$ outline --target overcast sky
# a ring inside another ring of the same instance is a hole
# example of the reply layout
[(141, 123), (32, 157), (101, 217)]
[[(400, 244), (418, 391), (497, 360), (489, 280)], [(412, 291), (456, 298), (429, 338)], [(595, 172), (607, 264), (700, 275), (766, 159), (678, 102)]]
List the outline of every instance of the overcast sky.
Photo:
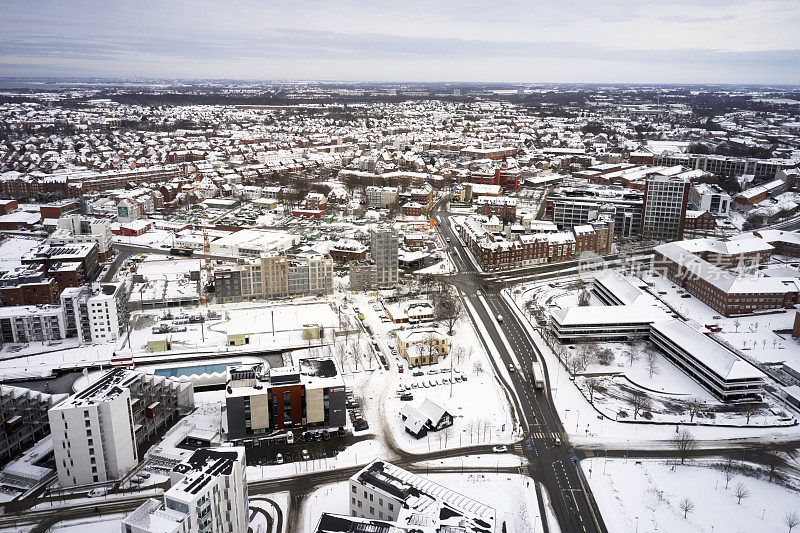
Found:
[(3, 0), (0, 6), (0, 76), (50, 76), (365, 80), (414, 81), (800, 83), (800, 0), (561, 0), (456, 0), (442, 3), (434, 0), (368, 1), (345, 0), (249, 1), (73, 1)]

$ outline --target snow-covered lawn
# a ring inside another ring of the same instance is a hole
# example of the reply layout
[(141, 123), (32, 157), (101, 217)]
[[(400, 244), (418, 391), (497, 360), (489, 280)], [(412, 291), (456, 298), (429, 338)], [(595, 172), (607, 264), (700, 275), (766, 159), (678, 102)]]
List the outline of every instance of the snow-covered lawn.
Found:
[[(498, 523), (507, 522), (508, 531), (522, 532), (542, 531), (542, 521), (536, 496), (536, 483), (527, 477), (515, 474), (447, 474), (431, 473), (425, 477), (445, 487), (493, 507), (497, 513)], [(314, 531), (322, 512), (349, 515), (348, 481), (343, 481), (321, 487), (309, 494), (304, 501), (300, 512), (299, 531)]]
[[(680, 465), (658, 460), (632, 460), (595, 458), (585, 460), (581, 463), (608, 529), (613, 532), (636, 531), (643, 532), (659, 531), (676, 532), (747, 532), (788, 531), (783, 521), (786, 512), (800, 512), (800, 492), (766, 480), (738, 474), (726, 485), (726, 474), (708, 461)], [(751, 493), (737, 504), (736, 488), (740, 483)], [(680, 503), (685, 498), (691, 500), (695, 508), (685, 516)]]
[(119, 530), (121, 526), (121, 521), (125, 518), (126, 514), (115, 514), (113, 515), (104, 515), (86, 519), (72, 520), (60, 522), (47, 531), (54, 533), (106, 533)]
[[(382, 312), (374, 309), (373, 297), (356, 295), (353, 304), (360, 309), (390, 367), (388, 372), (382, 369), (371, 372), (351, 372), (345, 376), (346, 385), (354, 391), (355, 396), (363, 399), (362, 409), (368, 422), (385, 438), (390, 438), (403, 450), (414, 453), (423, 453), (429, 450), (448, 449), (482, 443), (506, 443), (514, 441), (513, 423), (508, 399), (493, 373), (487, 355), (470, 322), (466, 318), (457, 322), (450, 340), (450, 355), (440, 359), (438, 364), (428, 365), (410, 370), (405, 360), (390, 353), (388, 346), (397, 346), (393, 332), (401, 326), (381, 321)], [(454, 416), (454, 425), (449, 430), (431, 433), (425, 438), (417, 439), (406, 432), (399, 411), (407, 403), (417, 407), (426, 398), (438, 404)], [(446, 384), (442, 380), (450, 378), (451, 361), (454, 375), (466, 376), (467, 381)], [(401, 386), (415, 397), (409, 402), (402, 402), (397, 394)], [(404, 373), (398, 373), (398, 365), (404, 365)], [(423, 372), (423, 376), (414, 376), (413, 372)], [(464, 350), (461, 356), (456, 355), (459, 350)]]

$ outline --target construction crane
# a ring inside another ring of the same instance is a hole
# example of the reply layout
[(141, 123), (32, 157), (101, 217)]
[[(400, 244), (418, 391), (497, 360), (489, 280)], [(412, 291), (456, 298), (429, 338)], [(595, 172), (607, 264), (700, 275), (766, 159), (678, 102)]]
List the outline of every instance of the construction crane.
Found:
[(200, 216), (200, 222), (203, 239), (203, 245), (205, 281), (205, 287), (201, 278), (200, 283), (200, 289), (201, 303), (207, 304), (207, 294), (215, 291), (213, 275), (213, 263), (210, 254), (210, 238), (208, 232), (206, 211), (204, 204), (204, 194), (200, 186), (201, 180), (201, 175), (197, 166), (192, 163), (191, 168), (194, 175), (194, 186), (193, 191), (197, 199)]

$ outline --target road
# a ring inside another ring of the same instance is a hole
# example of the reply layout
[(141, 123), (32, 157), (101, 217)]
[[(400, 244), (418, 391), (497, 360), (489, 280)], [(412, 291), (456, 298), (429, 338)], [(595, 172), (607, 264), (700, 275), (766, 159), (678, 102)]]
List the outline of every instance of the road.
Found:
[(437, 228), (450, 243), (458, 272), (446, 279), (462, 292), (464, 300), (472, 310), (470, 318), (483, 338), (484, 343), (494, 345), (502, 365), (516, 370), (508, 373), (509, 382), (495, 365), (495, 372), (503, 384), (515, 394), (514, 401), (524, 435), (523, 450), (529, 462), (529, 474), (543, 483), (549, 494), (562, 532), (606, 532), (601, 516), (576, 463), (577, 457), (570, 445), (549, 393), (549, 382), (545, 391), (537, 391), (532, 384), (532, 364), (534, 360), (543, 360), (528, 333), (502, 298), (499, 291), (503, 288), (502, 278), (494, 274), (482, 274), (477, 271), (468, 254), (450, 226), (445, 202), (438, 202), (432, 212), (437, 222)]

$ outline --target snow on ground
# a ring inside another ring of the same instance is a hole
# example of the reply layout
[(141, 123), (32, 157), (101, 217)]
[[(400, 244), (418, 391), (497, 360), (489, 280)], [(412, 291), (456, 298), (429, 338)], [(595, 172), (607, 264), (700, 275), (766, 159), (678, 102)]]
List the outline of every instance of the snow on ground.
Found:
[(115, 514), (113, 515), (103, 515), (96, 517), (84, 519), (63, 521), (58, 523), (47, 531), (53, 533), (106, 533), (119, 530), (121, 522), (127, 514)]
[[(707, 461), (681, 465), (658, 460), (594, 459), (583, 460), (581, 464), (609, 531), (670, 532), (748, 532), (787, 531), (783, 521), (786, 512), (797, 512), (800, 493), (778, 484), (740, 474), (733, 478), (725, 489), (726, 479), (723, 471), (715, 468)], [(750, 496), (737, 503), (736, 488), (740, 482), (750, 491)], [(685, 497), (694, 504), (694, 510), (685, 517), (680, 505)]]
[[(466, 319), (461, 320), (454, 326), (454, 335), (450, 337), (450, 355), (439, 359), (439, 363), (409, 370), (405, 360), (391, 354), (388, 347), (397, 345), (393, 332), (404, 326), (382, 321), (383, 310), (375, 311), (374, 297), (357, 295), (353, 297), (355, 306), (362, 312), (365, 322), (375, 334), (375, 340), (390, 365), (390, 371), (352, 373), (344, 378), (349, 389), (354, 390), (355, 396), (363, 398), (362, 406), (366, 419), (371, 425), (382, 424), (381, 433), (390, 438), (403, 450), (413, 453), (422, 453), (436, 449), (449, 449), (481, 443), (508, 443), (513, 441), (513, 424), (508, 399), (493, 374), (489, 360), (470, 322)], [(406, 432), (399, 411), (407, 403), (418, 407), (425, 398), (440, 405), (454, 416), (454, 425), (449, 430), (431, 433), (426, 437), (418, 440)], [(452, 361), (453, 375), (467, 376), (467, 382), (446, 384), (442, 381), (449, 378)], [(401, 387), (415, 397), (411, 402), (401, 402), (398, 392)], [(404, 366), (404, 373), (397, 372), (398, 364)], [(413, 376), (414, 372), (424, 372), (423, 376)]]
[(173, 232), (166, 230), (152, 229), (139, 236), (128, 236), (114, 235), (113, 240), (117, 243), (151, 247), (164, 247), (173, 245)]
[[(266, 513), (272, 517), (272, 523), (276, 525), (278, 512), (273, 505), (273, 504), (266, 500), (271, 500), (281, 511), (283, 517), (287, 517), (290, 494), (287, 492), (282, 492), (278, 493), (251, 495), (249, 499), (249, 505), (251, 514), (254, 518), (249, 525), (250, 530), (254, 533), (263, 533), (267, 532), (267, 521), (264, 515)], [(284, 529), (286, 525), (284, 521)]]
[[(578, 389), (567, 371), (543, 340), (538, 330), (530, 323), (528, 314), (520, 311), (531, 297), (526, 293), (538, 290), (533, 283), (513, 290), (514, 299), (507, 290), (503, 294), (522, 322), (528, 329), (535, 343), (543, 355), (550, 384), (550, 393), (572, 444), (587, 447), (601, 447), (611, 449), (669, 447), (677, 426), (670, 424), (659, 425), (617, 421), (603, 417)], [(690, 426), (689, 430), (700, 443), (700, 447), (719, 447), (721, 442), (729, 446), (743, 445), (749, 441), (779, 441), (793, 440), (800, 436), (800, 426), (776, 428), (758, 428), (758, 422), (764, 422), (755, 416), (748, 427)], [(743, 418), (740, 423), (744, 426), (746, 422)]]
[[(531, 481), (528, 477), (515, 474), (449, 474), (431, 473), (425, 477), (449, 489), (493, 507), (497, 513), (498, 523), (506, 522), (509, 526), (508, 531), (521, 532), (542, 531), (542, 524), (536, 494), (536, 483)], [(314, 531), (322, 512), (349, 515), (348, 481), (344, 481), (320, 487), (308, 495), (304, 501), (300, 512), (299, 531)]]

